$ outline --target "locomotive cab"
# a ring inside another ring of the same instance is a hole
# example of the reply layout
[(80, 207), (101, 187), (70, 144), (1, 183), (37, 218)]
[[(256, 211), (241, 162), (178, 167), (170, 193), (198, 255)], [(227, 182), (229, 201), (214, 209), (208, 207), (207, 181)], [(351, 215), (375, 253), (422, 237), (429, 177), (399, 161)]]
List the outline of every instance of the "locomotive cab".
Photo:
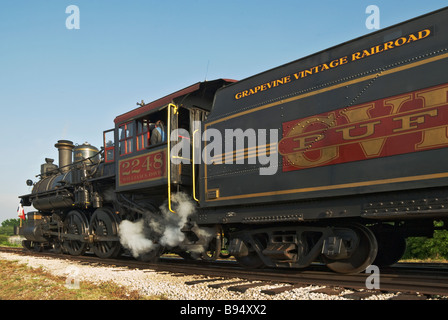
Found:
[[(198, 83), (148, 104), (141, 103), (140, 107), (115, 118), (115, 129), (104, 132), (105, 162), (115, 166), (115, 197), (122, 215), (133, 221), (144, 220), (146, 226), (159, 223), (163, 214), (173, 215), (170, 219), (178, 219), (184, 239), (181, 244), (183, 249), (178, 253), (186, 251), (202, 252), (208, 245), (210, 238), (199, 235), (197, 224), (190, 221), (197, 221), (191, 217), (195, 212), (194, 200), (198, 201), (196, 196), (197, 178), (196, 169), (193, 165), (194, 135), (211, 109), (216, 91), (231, 81), (221, 79), (213, 81)], [(160, 253), (157, 249), (138, 257), (148, 261)], [(181, 207), (189, 206), (190, 212), (187, 216)], [(170, 246), (171, 251), (177, 252), (178, 246)], [(114, 140), (110, 139), (113, 132)]]
[(153, 206), (158, 207), (162, 204), (163, 199), (169, 198), (171, 193), (182, 191), (192, 195), (195, 184), (196, 176), (192, 167), (192, 137), (200, 122), (205, 119), (212, 106), (214, 94), (218, 89), (230, 81), (220, 79), (214, 81), (198, 83), (148, 104), (142, 103), (140, 107), (117, 117), (115, 121), (114, 140), (110, 139), (112, 133), (111, 129), (105, 132), (109, 138), (104, 139), (105, 158), (106, 163), (115, 162), (116, 182), (116, 191), (123, 196), (132, 193), (133, 200), (143, 199), (147, 203), (149, 198)]

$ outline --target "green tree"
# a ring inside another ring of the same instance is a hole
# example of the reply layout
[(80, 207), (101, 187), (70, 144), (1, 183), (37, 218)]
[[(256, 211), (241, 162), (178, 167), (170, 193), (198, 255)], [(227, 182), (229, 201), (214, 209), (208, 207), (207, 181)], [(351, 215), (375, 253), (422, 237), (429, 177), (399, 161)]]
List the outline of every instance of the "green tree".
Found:
[(18, 219), (8, 219), (2, 222), (1, 225), (3, 227), (14, 226), (12, 227), (16, 226), (19, 226), (20, 222), (20, 218), (16, 218)]
[(14, 235), (14, 228), (15, 226), (19, 226), (20, 222), (20, 219), (18, 218), (16, 219), (8, 219), (2, 222), (0, 228), (0, 235), (10, 236)]
[[(403, 258), (406, 259), (448, 259), (448, 230), (435, 230), (432, 238), (428, 238), (424, 237), (413, 237), (407, 238), (407, 249), (405, 254)], [(443, 222), (435, 222), (435, 227), (444, 227)]]

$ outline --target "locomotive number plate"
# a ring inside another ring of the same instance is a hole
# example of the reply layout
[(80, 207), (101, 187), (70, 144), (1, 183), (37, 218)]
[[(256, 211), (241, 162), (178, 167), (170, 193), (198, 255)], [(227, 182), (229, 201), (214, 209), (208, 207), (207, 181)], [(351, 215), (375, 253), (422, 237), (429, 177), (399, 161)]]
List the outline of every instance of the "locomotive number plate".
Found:
[(166, 154), (164, 150), (149, 153), (125, 159), (119, 161), (119, 185), (121, 186), (138, 183), (146, 182), (162, 178), (166, 176)]

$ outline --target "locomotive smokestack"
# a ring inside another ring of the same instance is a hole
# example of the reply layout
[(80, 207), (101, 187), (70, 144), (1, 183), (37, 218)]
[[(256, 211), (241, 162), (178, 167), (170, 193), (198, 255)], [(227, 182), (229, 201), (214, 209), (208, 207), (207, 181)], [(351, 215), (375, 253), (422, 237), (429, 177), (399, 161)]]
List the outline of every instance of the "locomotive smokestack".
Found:
[(72, 141), (64, 140), (59, 140), (57, 144), (54, 146), (58, 149), (59, 153), (59, 167), (61, 171), (61, 172), (65, 172), (69, 171), (69, 169), (68, 165), (72, 164), (72, 154), (74, 146)]

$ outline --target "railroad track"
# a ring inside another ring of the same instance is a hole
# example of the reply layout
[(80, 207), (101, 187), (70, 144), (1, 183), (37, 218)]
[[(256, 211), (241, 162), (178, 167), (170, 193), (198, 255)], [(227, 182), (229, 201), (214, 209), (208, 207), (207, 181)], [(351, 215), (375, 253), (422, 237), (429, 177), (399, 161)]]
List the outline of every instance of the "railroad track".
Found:
[[(346, 288), (355, 291), (346, 298), (355, 299), (361, 299), (371, 295), (375, 295), (387, 292), (394, 293), (400, 292), (404, 296), (416, 299), (423, 299), (436, 296), (448, 299), (448, 265), (414, 265), (400, 264), (380, 271), (377, 284), (380, 287), (367, 288), (368, 283), (372, 284), (372, 274), (364, 273), (346, 275), (329, 272), (322, 265), (315, 265), (305, 270), (275, 269), (261, 269), (249, 270), (241, 268), (238, 264), (232, 261), (220, 261), (213, 263), (201, 261), (189, 261), (179, 258), (163, 256), (158, 263), (150, 263), (137, 261), (129, 257), (123, 256), (119, 259), (100, 259), (92, 255), (77, 256), (63, 255), (47, 252), (40, 253), (17, 248), (8, 248), (0, 247), (0, 251), (27, 255), (44, 256), (52, 258), (65, 259), (97, 265), (124, 267), (132, 269), (150, 269), (160, 272), (167, 272), (178, 275), (196, 275), (201, 279), (185, 282), (189, 285), (194, 285), (199, 283), (210, 282), (209, 288), (218, 288), (226, 286), (228, 290), (242, 292), (251, 288), (265, 286), (269, 284), (279, 284), (272, 289), (265, 289), (260, 292), (270, 295), (274, 295), (297, 288), (313, 285), (323, 286), (327, 287), (319, 290), (324, 293), (340, 295)], [(228, 281), (230, 274), (232, 279), (244, 279), (234, 283)]]

